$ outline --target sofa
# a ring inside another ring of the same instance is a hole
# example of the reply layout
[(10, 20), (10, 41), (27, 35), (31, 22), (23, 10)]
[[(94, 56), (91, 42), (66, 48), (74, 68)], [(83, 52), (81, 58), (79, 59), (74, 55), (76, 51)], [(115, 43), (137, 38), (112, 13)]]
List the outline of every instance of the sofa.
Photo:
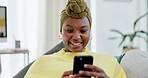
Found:
[(139, 50), (131, 50), (127, 52), (126, 53), (122, 59), (120, 63), (126, 73), (127, 77), (128, 78), (148, 78), (148, 52), (146, 52)]
[[(123, 54), (119, 56), (115, 56), (115, 57), (117, 60), (121, 65), (125, 71), (127, 75), (127, 78), (148, 78), (148, 57), (147, 59), (148, 55), (148, 51), (147, 53), (139, 50), (131, 50), (133, 51), (129, 51), (125, 54)], [(34, 61), (33, 61), (16, 74), (13, 78), (24, 78), (25, 75), (29, 68), (32, 64)], [(64, 45), (62, 42), (58, 44), (50, 50), (43, 55), (46, 55), (51, 54), (57, 52), (62, 48), (64, 47)]]

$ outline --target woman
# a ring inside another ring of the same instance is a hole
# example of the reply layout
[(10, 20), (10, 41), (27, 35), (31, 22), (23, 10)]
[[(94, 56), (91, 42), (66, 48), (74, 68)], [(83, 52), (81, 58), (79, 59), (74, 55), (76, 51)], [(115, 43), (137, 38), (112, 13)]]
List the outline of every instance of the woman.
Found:
[[(25, 77), (26, 78), (69, 78), (78, 78), (84, 76), (88, 76), (100, 78), (126, 78), (126, 76), (123, 70), (114, 57), (108, 55), (102, 54), (96, 54), (90, 51), (86, 48), (86, 46), (88, 43), (90, 38), (91, 26), (91, 15), (89, 10), (84, 0), (68, 0), (68, 3), (66, 7), (61, 13), (60, 27), (60, 31), (62, 35), (63, 42), (65, 46), (66, 47), (62, 49), (58, 52), (51, 55), (45, 55), (36, 60), (35, 62), (30, 68)], [(94, 61), (93, 65), (84, 65), (85, 68), (91, 69), (94, 71), (80, 71), (78, 74), (72, 75), (73, 64), (73, 60), (74, 56), (78, 56), (79, 55), (91, 55), (94, 57)]]

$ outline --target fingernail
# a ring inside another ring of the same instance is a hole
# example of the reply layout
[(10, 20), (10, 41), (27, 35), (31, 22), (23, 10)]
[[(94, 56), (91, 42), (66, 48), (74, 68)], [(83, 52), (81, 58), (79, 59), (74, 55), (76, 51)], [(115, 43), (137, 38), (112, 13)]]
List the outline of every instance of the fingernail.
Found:
[(80, 71), (79, 70), (79, 74), (82, 74), (84, 72)]
[(87, 67), (87, 64), (85, 64), (84, 67)]

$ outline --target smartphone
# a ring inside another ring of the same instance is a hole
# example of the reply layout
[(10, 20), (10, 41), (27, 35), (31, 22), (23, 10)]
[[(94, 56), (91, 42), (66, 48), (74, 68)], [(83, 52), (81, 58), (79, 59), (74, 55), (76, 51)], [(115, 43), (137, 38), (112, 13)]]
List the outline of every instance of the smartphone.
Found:
[[(84, 70), (84, 71), (93, 71), (91, 69), (84, 68), (84, 64), (91, 64), (92, 65), (93, 64), (93, 56), (90, 55), (89, 56), (76, 56), (74, 57), (74, 64), (73, 64), (73, 74), (76, 74), (79, 73), (80, 70)], [(90, 77), (87, 77), (87, 78), (90, 78)], [(86, 76), (85, 77), (86, 77)]]

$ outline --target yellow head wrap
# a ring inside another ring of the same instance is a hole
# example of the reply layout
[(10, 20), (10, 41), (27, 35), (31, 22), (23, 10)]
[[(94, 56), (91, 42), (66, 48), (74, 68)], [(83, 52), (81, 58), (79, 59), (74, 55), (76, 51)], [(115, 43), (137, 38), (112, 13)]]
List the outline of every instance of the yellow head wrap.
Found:
[(91, 14), (88, 7), (87, 6), (87, 5), (84, 0), (68, 0), (67, 6), (65, 8), (61, 13), (60, 24), (60, 33), (62, 31), (62, 27), (65, 21), (68, 17), (79, 19), (86, 17), (87, 17), (90, 23), (90, 27), (91, 25), (92, 19), (91, 18)]

